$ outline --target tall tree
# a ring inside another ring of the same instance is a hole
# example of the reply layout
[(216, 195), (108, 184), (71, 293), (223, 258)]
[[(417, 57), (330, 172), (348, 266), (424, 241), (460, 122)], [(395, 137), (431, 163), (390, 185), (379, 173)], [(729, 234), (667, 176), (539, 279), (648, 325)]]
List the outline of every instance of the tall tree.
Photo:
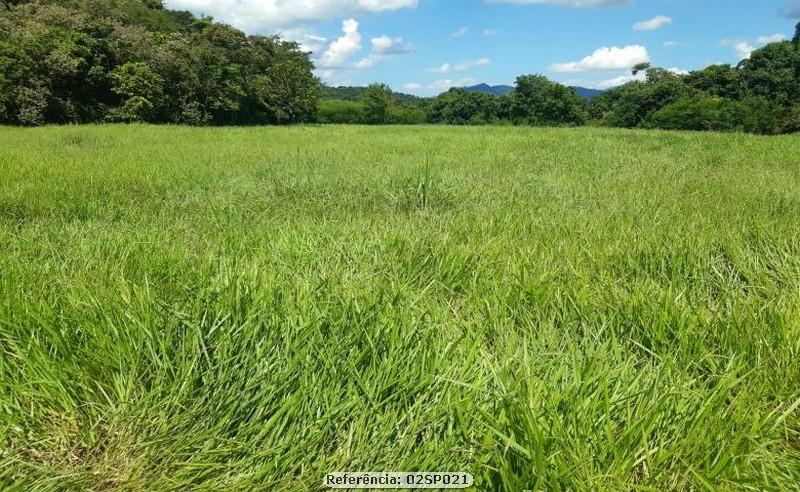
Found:
[(540, 125), (579, 125), (584, 123), (586, 118), (585, 102), (573, 89), (551, 81), (541, 75), (525, 75), (517, 78), (515, 90), (512, 94), (512, 117), (516, 122)]
[(369, 124), (384, 124), (388, 122), (389, 112), (389, 107), (391, 102), (392, 92), (390, 88), (383, 84), (371, 84), (367, 89), (362, 98), (365, 122)]

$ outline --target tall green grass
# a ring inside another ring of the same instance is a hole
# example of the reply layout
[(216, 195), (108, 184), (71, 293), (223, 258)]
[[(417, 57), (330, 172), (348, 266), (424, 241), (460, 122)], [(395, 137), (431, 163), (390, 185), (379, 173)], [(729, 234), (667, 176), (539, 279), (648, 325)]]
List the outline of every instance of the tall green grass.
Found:
[(324, 473), (335, 471), (470, 471), (480, 490), (595, 491), (800, 490), (800, 138), (584, 129), (307, 127), (244, 129), (199, 129), (138, 126), (99, 126), (0, 130), (0, 487), (12, 490), (321, 490)]

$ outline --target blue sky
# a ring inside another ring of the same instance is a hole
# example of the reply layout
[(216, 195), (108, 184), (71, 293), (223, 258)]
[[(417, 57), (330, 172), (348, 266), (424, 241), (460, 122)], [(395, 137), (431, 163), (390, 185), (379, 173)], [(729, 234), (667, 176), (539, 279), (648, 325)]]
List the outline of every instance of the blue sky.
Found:
[(559, 82), (603, 89), (629, 80), (631, 65), (643, 61), (678, 71), (694, 70), (715, 63), (737, 63), (766, 42), (791, 37), (800, 16), (800, 0), (166, 0), (169, 7), (210, 15), (251, 33), (278, 34), (297, 41), (313, 53), (318, 75), (329, 85), (362, 85), (382, 81), (398, 91), (424, 95), (436, 94), (450, 87), (481, 83), (512, 85), (517, 75), (537, 72)]

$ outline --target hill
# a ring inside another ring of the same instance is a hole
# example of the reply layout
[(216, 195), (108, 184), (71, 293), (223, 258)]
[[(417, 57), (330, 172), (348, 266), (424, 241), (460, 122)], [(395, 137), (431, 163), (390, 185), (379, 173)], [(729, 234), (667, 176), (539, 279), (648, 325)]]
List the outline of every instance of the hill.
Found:
[[(465, 90), (472, 92), (477, 92), (492, 95), (499, 96), (507, 94), (513, 91), (514, 87), (506, 85), (499, 85), (493, 86), (483, 83), (469, 87), (465, 87)], [(606, 91), (575, 86), (572, 87), (583, 99), (590, 100)]]
[(515, 87), (504, 85), (490, 86), (490, 85), (483, 83), (477, 85), (469, 87), (465, 87), (464, 89), (471, 92), (475, 92), (498, 96), (504, 95), (509, 93), (513, 91)]
[[(328, 100), (333, 100), (356, 101), (360, 100), (368, 87), (358, 86), (339, 86), (337, 87), (323, 86), (323, 99)], [(421, 103), (425, 98), (409, 94), (398, 92), (393, 92), (392, 95), (399, 103), (410, 105), (415, 105)]]

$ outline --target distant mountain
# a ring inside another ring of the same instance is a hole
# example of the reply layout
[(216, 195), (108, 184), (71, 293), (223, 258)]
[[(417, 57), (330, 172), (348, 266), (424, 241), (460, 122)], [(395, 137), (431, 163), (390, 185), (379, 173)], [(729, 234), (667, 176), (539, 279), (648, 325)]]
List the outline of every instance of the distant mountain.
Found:
[[(468, 91), (487, 94), (497, 96), (505, 95), (513, 91), (514, 87), (503, 85), (491, 86), (482, 82), (482, 84), (463, 88)], [(578, 95), (587, 100), (590, 100), (605, 92), (601, 90), (578, 87), (572, 87), (578, 94)]]
[(513, 91), (514, 87), (503, 85), (491, 86), (487, 84), (483, 83), (481, 84), (463, 88), (467, 91), (471, 92), (475, 92), (497, 96), (505, 95)]
[(578, 94), (578, 95), (587, 100), (590, 100), (604, 93), (606, 91), (602, 90), (585, 88), (581, 87), (574, 86), (572, 87)]

